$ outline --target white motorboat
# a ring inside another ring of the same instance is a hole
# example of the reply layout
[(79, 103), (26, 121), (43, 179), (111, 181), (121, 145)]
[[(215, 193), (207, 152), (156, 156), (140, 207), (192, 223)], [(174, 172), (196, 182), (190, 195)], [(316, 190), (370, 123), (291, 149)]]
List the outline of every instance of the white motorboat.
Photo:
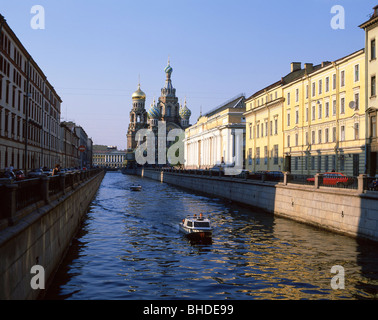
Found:
[(131, 185), (130, 188), (130, 190), (135, 191), (139, 191), (143, 188), (142, 187), (141, 185)]
[(210, 220), (207, 218), (203, 217), (203, 216), (202, 212), (198, 217), (195, 213), (193, 216), (187, 216), (179, 225), (179, 230), (190, 238), (203, 239), (207, 238), (211, 238), (213, 229), (211, 226)]

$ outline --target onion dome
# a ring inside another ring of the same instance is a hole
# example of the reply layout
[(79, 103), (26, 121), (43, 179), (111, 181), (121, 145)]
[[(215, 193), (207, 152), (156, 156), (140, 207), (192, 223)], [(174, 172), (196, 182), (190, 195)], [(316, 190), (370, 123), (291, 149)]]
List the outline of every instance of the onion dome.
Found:
[(170, 75), (173, 71), (172, 67), (170, 65), (170, 61), (168, 58), (168, 64), (164, 71), (166, 71), (164, 72)]
[(138, 88), (137, 91), (135, 91), (132, 95), (132, 99), (144, 100), (146, 99), (146, 95), (140, 88), (140, 84), (138, 84)]
[(185, 103), (183, 107), (181, 105), (179, 112), (180, 117), (183, 119), (189, 119), (191, 115), (191, 111), (187, 108), (186, 101), (186, 97), (185, 99)]
[(155, 103), (155, 98), (153, 102), (151, 105), (151, 107), (148, 112), (148, 115), (150, 119), (157, 119), (161, 118), (160, 109)]

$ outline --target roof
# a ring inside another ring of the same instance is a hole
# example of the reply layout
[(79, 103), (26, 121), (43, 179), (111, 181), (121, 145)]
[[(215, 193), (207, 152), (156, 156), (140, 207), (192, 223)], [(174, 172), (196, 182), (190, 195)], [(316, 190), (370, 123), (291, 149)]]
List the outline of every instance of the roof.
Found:
[(364, 29), (373, 24), (378, 23), (378, 5), (374, 7), (373, 8), (374, 12), (370, 15), (370, 19), (359, 26), (359, 27)]
[(244, 94), (240, 94), (211, 110), (205, 114), (204, 115), (204, 116), (209, 117), (216, 113), (218, 113), (222, 111), (227, 109), (238, 108), (243, 108), (245, 107), (244, 102), (245, 98)]
[[(302, 68), (289, 73), (278, 81), (256, 92), (246, 99), (247, 100), (254, 98), (267, 91), (281, 85), (283, 86), (286, 85), (303, 77), (303, 76), (311, 74), (320, 70), (327, 67), (333, 63), (329, 61), (325, 61), (320, 64), (314, 66), (313, 65), (311, 69)], [(338, 62), (342, 60), (350, 57), (356, 54), (364, 52), (364, 48), (363, 48), (336, 60), (333, 62)]]
[(41, 76), (45, 82), (45, 86), (46, 84), (54, 94), (61, 104), (63, 102), (61, 98), (58, 94), (53, 86), (49, 81), (44, 73), (37, 63), (30, 54), (25, 47), (11, 28), (7, 22), (4, 16), (0, 14), (0, 24), (3, 29), (5, 27), (6, 31), (12, 38), (12, 39), (25, 56), (26, 61), (30, 58), (30, 62), (38, 72)]

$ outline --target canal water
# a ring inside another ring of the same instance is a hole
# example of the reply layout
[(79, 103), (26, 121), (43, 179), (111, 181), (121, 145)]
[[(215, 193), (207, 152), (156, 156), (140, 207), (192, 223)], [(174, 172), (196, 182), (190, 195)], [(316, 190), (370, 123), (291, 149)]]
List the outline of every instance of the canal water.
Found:
[[(44, 299), (112, 299), (149, 300), (174, 299), (213, 299), (264, 300), (285, 299), (370, 299), (378, 297), (378, 249), (376, 245), (314, 228), (253, 209), (240, 206), (224, 200), (194, 193), (152, 180), (108, 171), (78, 233), (73, 242)], [(210, 244), (191, 243), (178, 231), (178, 224), (187, 214), (209, 214), (215, 230)], [(135, 182), (141, 184), (143, 188), (140, 192), (130, 191), (129, 186)], [(330, 272), (335, 265), (339, 268)]]

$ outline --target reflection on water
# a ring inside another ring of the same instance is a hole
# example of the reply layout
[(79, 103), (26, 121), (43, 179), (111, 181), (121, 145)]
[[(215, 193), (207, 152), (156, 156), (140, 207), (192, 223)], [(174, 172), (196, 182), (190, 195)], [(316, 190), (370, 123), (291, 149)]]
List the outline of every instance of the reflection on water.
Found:
[[(112, 172), (106, 174), (96, 198), (92, 203), (86, 218), (47, 294), (46, 299), (265, 299), (369, 299), (377, 297), (378, 274), (377, 269), (378, 250), (376, 245), (364, 243), (261, 212), (242, 207), (223, 200), (192, 193), (151, 180)], [(211, 244), (200, 244), (191, 242), (178, 231), (178, 224), (186, 215), (202, 213), (210, 215), (214, 230)], [(331, 280), (335, 275), (330, 272), (333, 265), (342, 265), (345, 270), (345, 289), (335, 290), (331, 289)], [(130, 191), (128, 187), (132, 182), (139, 182), (143, 188), (140, 192)]]

